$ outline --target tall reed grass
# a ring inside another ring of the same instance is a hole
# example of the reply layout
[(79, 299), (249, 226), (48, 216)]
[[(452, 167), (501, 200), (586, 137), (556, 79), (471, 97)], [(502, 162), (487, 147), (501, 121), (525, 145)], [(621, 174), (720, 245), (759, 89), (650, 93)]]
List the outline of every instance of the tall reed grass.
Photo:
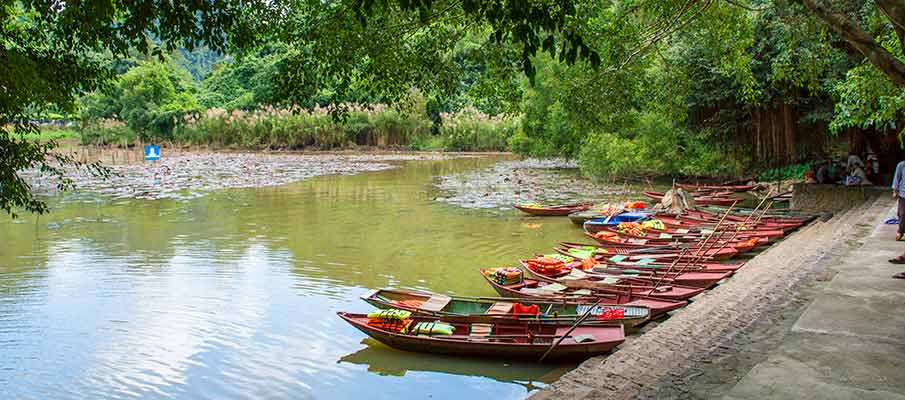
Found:
[(458, 151), (507, 151), (507, 140), (517, 131), (520, 120), (511, 116), (501, 115), (490, 117), (473, 108), (467, 107), (453, 113), (440, 113), (443, 122), (439, 130), (444, 142), (444, 149)]
[[(171, 137), (163, 138), (180, 145), (203, 145), (217, 147), (268, 149), (299, 149), (304, 148), (333, 149), (363, 146), (383, 148), (409, 148), (421, 150), (483, 151), (505, 151), (508, 137), (514, 133), (518, 125), (518, 119), (509, 117), (489, 117), (470, 107), (457, 112), (441, 114), (442, 122), (436, 134), (432, 134), (433, 123), (424, 112), (412, 111), (405, 112), (395, 108), (380, 104), (365, 106), (357, 104), (343, 104), (344, 113), (333, 115), (324, 107), (311, 109), (267, 107), (251, 111), (212, 108), (200, 113), (185, 115), (176, 125)], [(133, 142), (139, 137), (121, 121), (101, 120), (82, 127), (82, 142), (86, 144), (120, 144), (124, 141)]]

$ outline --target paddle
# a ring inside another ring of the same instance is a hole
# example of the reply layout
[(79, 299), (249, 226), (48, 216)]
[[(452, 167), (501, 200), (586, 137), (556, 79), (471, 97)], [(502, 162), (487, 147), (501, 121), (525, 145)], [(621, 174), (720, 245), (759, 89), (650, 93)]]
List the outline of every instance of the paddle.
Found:
[[(719, 221), (715, 227), (714, 232), (707, 236), (699, 248), (697, 257), (687, 262), (686, 266), (697, 264), (707, 253), (710, 249), (706, 247), (709, 241), (718, 230), (719, 226), (721, 225), (732, 209), (737, 204), (737, 200), (729, 208)], [(683, 255), (687, 253), (687, 249), (683, 249), (683, 253), (670, 266), (667, 271), (667, 273), (671, 272), (674, 267), (678, 264), (679, 260), (683, 259)], [(655, 288), (659, 287), (665, 277), (664, 275), (656, 284)], [(684, 272), (685, 268), (681, 271)]]
[(552, 350), (556, 347), (565, 339), (584, 321), (590, 316), (597, 305), (601, 303), (603, 299), (601, 298), (591, 305), (587, 311), (556, 341), (552, 344), (550, 348), (541, 356), (538, 362), (543, 362), (546, 357), (552, 352)]

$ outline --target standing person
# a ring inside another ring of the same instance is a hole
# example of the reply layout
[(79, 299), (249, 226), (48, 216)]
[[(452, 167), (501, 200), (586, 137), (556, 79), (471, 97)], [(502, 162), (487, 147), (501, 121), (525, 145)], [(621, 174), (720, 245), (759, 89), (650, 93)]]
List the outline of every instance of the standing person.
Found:
[(894, 176), (891, 187), (893, 191), (892, 194), (893, 198), (897, 200), (897, 207), (898, 227), (896, 237), (897, 241), (902, 239), (903, 234), (905, 234), (905, 161), (901, 161), (896, 165)]

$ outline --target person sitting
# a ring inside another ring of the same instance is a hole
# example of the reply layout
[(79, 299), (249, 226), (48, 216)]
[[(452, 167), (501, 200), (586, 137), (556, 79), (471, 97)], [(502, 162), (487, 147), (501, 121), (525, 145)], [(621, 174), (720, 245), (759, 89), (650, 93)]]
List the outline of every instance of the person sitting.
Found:
[(851, 170), (852, 167), (857, 164), (863, 165), (864, 164), (861, 158), (854, 152), (850, 152), (847, 161), (846, 166), (846, 170)]
[(879, 173), (879, 162), (876, 156), (872, 153), (867, 155), (866, 163), (864, 168), (868, 178), (871, 182), (878, 183), (882, 180)]
[(831, 184), (832, 180), (830, 174), (830, 170), (831, 160), (824, 160), (818, 168), (816, 172), (816, 179), (817, 183), (822, 184)]
[(814, 184), (818, 183), (816, 178), (816, 174), (814, 170), (809, 170), (805, 172), (804, 177), (805, 183), (810, 184)]
[(858, 186), (871, 185), (871, 182), (868, 180), (862, 164), (856, 162), (850, 169), (850, 174), (846, 177), (845, 184), (847, 186)]

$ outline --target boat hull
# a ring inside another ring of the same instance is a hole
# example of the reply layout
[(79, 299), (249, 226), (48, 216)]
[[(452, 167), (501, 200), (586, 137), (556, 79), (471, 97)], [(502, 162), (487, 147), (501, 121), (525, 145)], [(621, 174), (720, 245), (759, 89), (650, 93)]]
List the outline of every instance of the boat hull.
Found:
[[(548, 341), (536, 343), (515, 342), (511, 343), (489, 339), (468, 341), (458, 340), (436, 336), (409, 335), (391, 332), (369, 326), (363, 321), (360, 314), (352, 314), (339, 312), (338, 316), (362, 332), (388, 346), (401, 350), (415, 352), (504, 359), (539, 360), (550, 348), (552, 343)], [(586, 334), (594, 335), (597, 340), (591, 343), (578, 343), (569, 337), (551, 350), (545, 359), (552, 360), (581, 360), (592, 356), (609, 353), (625, 340), (623, 326), (618, 324), (609, 326), (589, 326), (581, 325), (570, 333), (570, 337)], [(570, 326), (564, 325), (557, 330), (557, 334), (563, 334)]]

